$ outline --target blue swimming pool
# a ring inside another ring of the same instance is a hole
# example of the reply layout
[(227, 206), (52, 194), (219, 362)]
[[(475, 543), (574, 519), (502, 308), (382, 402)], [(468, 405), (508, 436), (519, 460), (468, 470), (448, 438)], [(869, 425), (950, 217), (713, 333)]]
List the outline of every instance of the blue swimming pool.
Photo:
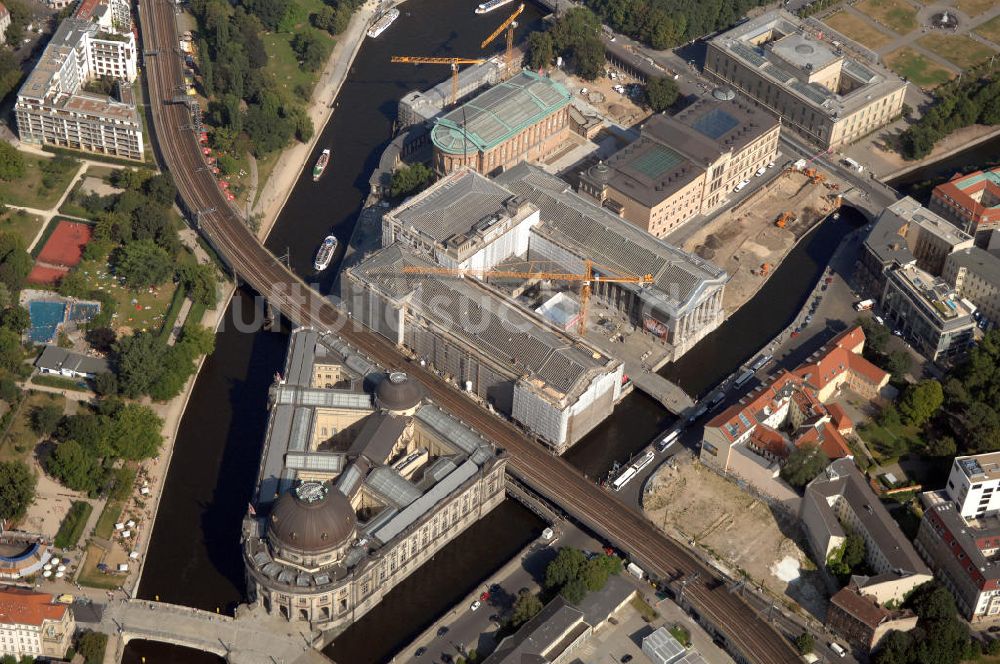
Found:
[(40, 301), (33, 301), (29, 303), (31, 326), (27, 337), (34, 343), (46, 343), (52, 341), (56, 335), (58, 325), (64, 321), (66, 310), (66, 305), (60, 302)]

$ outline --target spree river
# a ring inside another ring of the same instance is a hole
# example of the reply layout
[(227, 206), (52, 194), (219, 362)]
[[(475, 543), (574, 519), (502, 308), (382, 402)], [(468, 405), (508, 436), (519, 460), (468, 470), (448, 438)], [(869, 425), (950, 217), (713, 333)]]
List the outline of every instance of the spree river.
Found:
[[(284, 361), (287, 334), (238, 332), (232, 320), (253, 318), (253, 295), (240, 290), (230, 306), (213, 355), (206, 360), (181, 423), (138, 596), (229, 613), (245, 598), (245, 581), (239, 546), (241, 520), (254, 487), (266, 418), (267, 388)], [(338, 105), (316, 148), (331, 147), (334, 156), (322, 180), (315, 185), (310, 178), (311, 160), (301, 176), (267, 243), (278, 254), (289, 249), (293, 266), (307, 279), (315, 279), (310, 260), (320, 240), (332, 229), (345, 246), (368, 187), (368, 179), (390, 137), (398, 99), (409, 90), (428, 88), (448, 74), (438, 67), (389, 64), (390, 55), (476, 55), (480, 41), (503, 18), (500, 14), (474, 15), (474, 0), (407, 0), (399, 20), (377, 40), (366, 40), (338, 97)], [(391, 593), (381, 605), (341, 636), (329, 653), (340, 662), (362, 663), (383, 661), (538, 534), (541, 522), (516, 502), (508, 501), (456, 540)], [(759, 294), (717, 331), (664, 373), (695, 394), (702, 391), (730, 372), (782, 328), (801, 304), (849, 224), (826, 222), (798, 245)], [(620, 404), (613, 415), (566, 456), (593, 479), (603, 474), (614, 460), (624, 461), (670, 424), (671, 418), (656, 402), (637, 391)], [(130, 642), (123, 661), (149, 664), (218, 662), (214, 656), (149, 642)], [(520, 22), (522, 32), (538, 22), (542, 12), (529, 5)], [(336, 269), (330, 269), (318, 282), (328, 290)]]

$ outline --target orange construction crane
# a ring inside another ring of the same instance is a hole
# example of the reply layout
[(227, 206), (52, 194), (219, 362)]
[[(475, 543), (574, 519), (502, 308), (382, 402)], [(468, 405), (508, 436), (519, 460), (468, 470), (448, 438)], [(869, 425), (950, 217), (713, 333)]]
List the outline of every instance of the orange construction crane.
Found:
[(487, 60), (479, 58), (426, 57), (416, 56), (391, 56), (391, 63), (433, 64), (447, 64), (451, 66), (452, 74), (452, 89), (451, 104), (453, 105), (457, 102), (458, 92), (458, 66), (464, 64), (481, 64)]
[(581, 282), (579, 335), (584, 337), (587, 327), (587, 311), (593, 283), (597, 282), (651, 284), (654, 280), (652, 275), (636, 276), (625, 275), (613, 276), (606, 276), (594, 273), (595, 264), (589, 260), (585, 260), (585, 270), (583, 274), (536, 271), (523, 271), (459, 268), (406, 266), (400, 271), (405, 274), (425, 274), (451, 276), (462, 278), (466, 276), (481, 278), (541, 279), (574, 282)]
[(509, 77), (513, 74), (512, 70), (513, 52), (512, 54), (514, 31), (517, 26), (515, 19), (524, 11), (525, 5), (522, 3), (494, 32), (481, 43), (481, 48), (484, 49), (499, 36), (502, 32), (506, 31), (505, 77)]

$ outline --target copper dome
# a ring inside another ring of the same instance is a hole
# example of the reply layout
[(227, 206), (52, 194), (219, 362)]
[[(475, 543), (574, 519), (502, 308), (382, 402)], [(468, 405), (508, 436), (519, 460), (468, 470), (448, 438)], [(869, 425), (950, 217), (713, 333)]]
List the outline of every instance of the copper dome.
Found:
[(417, 407), (424, 396), (422, 387), (416, 380), (409, 378), (405, 372), (394, 371), (388, 374), (378, 385), (375, 392), (376, 402), (379, 407), (393, 411), (403, 411)]
[(282, 495), (274, 505), (269, 520), (269, 533), (280, 543), (289, 548), (308, 553), (319, 553), (337, 548), (354, 536), (356, 527), (356, 515), (348, 499), (336, 488), (316, 482), (306, 482)]

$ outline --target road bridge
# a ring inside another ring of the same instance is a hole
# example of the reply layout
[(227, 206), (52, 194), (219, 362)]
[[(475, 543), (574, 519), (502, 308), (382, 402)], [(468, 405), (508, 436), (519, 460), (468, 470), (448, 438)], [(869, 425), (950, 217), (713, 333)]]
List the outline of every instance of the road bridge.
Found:
[(258, 612), (243, 612), (236, 618), (171, 604), (141, 600), (126, 599), (95, 606), (94, 614), (102, 616), (98, 622), (77, 621), (78, 626), (120, 638), (121, 646), (133, 639), (157, 641), (213, 653), (234, 664), (330, 664), (330, 660), (313, 648), (313, 634), (301, 624), (292, 623)]
[(202, 233), (235, 272), (296, 324), (332, 333), (386, 369), (403, 369), (425, 386), (428, 396), (510, 453), (509, 469), (524, 483), (627, 554), (658, 580), (685, 580), (684, 597), (727, 642), (732, 653), (741, 661), (763, 664), (789, 664), (800, 661), (787, 638), (766, 621), (755, 615), (741, 599), (728, 592), (718, 576), (693, 557), (683, 546), (665, 536), (641, 514), (598, 487), (569, 464), (530, 439), (509, 422), (485, 411), (455, 388), (418, 364), (411, 364), (391, 342), (362, 327), (310, 287), (260, 244), (238, 212), (228, 201), (204, 161), (186, 105), (174, 101), (174, 91), (183, 81), (181, 62), (173, 47), (178, 43), (174, 3), (169, 0), (139, 0), (139, 18), (144, 51), (159, 53), (144, 57), (155, 141), (165, 164), (173, 176), (188, 213), (195, 218)]

